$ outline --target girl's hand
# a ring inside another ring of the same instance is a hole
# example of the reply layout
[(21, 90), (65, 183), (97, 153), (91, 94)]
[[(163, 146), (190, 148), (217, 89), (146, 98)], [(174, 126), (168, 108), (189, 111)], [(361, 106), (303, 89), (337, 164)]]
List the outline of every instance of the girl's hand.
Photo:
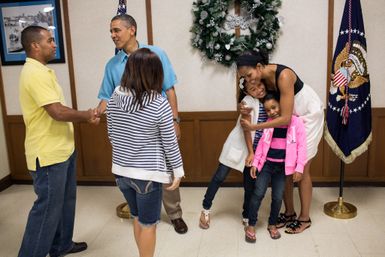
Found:
[(252, 166), (250, 170), (250, 176), (255, 179), (256, 178), (256, 174), (257, 170), (255, 166)]
[(302, 173), (298, 172), (295, 172), (293, 175), (293, 182), (299, 182), (302, 178)]
[(181, 178), (174, 177), (172, 184), (168, 187), (167, 186), (166, 190), (172, 191), (178, 188), (181, 180)]
[(249, 153), (245, 161), (245, 166), (247, 167), (251, 167), (253, 162), (254, 155), (253, 153)]

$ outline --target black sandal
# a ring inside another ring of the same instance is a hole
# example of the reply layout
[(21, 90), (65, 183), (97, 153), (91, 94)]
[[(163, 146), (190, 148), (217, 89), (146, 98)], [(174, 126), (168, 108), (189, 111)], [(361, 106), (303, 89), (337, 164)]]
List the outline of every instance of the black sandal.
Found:
[(291, 223), (288, 225), (286, 227), (285, 233), (290, 234), (297, 234), (302, 232), (311, 226), (311, 220), (309, 217), (309, 220), (305, 221), (296, 220)]
[(286, 226), (287, 223), (292, 222), (296, 220), (296, 216), (297, 216), (295, 212), (293, 212), (295, 213), (291, 215), (287, 215), (284, 213), (280, 213), (279, 217), (278, 217), (276, 226), (277, 228), (281, 228), (285, 226)]

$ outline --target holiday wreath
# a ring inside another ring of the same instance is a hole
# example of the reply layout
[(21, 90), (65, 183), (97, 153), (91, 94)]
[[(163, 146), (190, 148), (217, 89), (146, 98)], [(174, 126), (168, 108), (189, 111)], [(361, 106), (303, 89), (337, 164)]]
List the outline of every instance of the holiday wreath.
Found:
[[(214, 60), (226, 66), (230, 66), (241, 52), (248, 50), (252, 50), (256, 51), (263, 50), (270, 52), (274, 49), (275, 43), (279, 34), (280, 23), (277, 10), (281, 5), (281, 0), (237, 0), (240, 4), (242, 16), (234, 15), (230, 15), (228, 11), (231, 0), (198, 0), (193, 3), (193, 11), (194, 21), (191, 30), (193, 34), (191, 41), (193, 47), (199, 49), (207, 59)], [(249, 33), (242, 33), (238, 38), (234, 32), (236, 26)]]

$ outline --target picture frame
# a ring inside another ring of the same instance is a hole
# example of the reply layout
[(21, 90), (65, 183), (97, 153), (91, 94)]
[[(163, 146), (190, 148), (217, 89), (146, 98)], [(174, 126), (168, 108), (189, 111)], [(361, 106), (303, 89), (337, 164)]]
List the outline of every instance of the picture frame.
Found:
[(21, 31), (25, 28), (31, 25), (36, 25), (44, 27), (51, 31), (57, 45), (55, 58), (49, 63), (65, 63), (62, 28), (60, 4), (60, 0), (14, 0), (12, 1), (0, 0), (0, 33), (1, 37), (0, 44), (0, 52), (2, 65), (19, 65), (24, 64), (26, 58), (26, 54), (21, 45)]

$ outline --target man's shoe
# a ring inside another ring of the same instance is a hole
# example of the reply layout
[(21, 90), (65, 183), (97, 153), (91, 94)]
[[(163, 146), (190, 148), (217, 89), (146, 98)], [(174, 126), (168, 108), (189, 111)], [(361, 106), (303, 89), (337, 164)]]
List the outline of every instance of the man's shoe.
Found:
[(180, 234), (185, 234), (188, 230), (188, 228), (186, 224), (182, 218), (176, 218), (178, 219), (171, 220), (171, 222), (173, 225), (176, 232)]
[(73, 246), (70, 250), (66, 251), (65, 255), (66, 254), (68, 254), (81, 252), (87, 249), (88, 246), (86, 242), (75, 242), (74, 241)]

